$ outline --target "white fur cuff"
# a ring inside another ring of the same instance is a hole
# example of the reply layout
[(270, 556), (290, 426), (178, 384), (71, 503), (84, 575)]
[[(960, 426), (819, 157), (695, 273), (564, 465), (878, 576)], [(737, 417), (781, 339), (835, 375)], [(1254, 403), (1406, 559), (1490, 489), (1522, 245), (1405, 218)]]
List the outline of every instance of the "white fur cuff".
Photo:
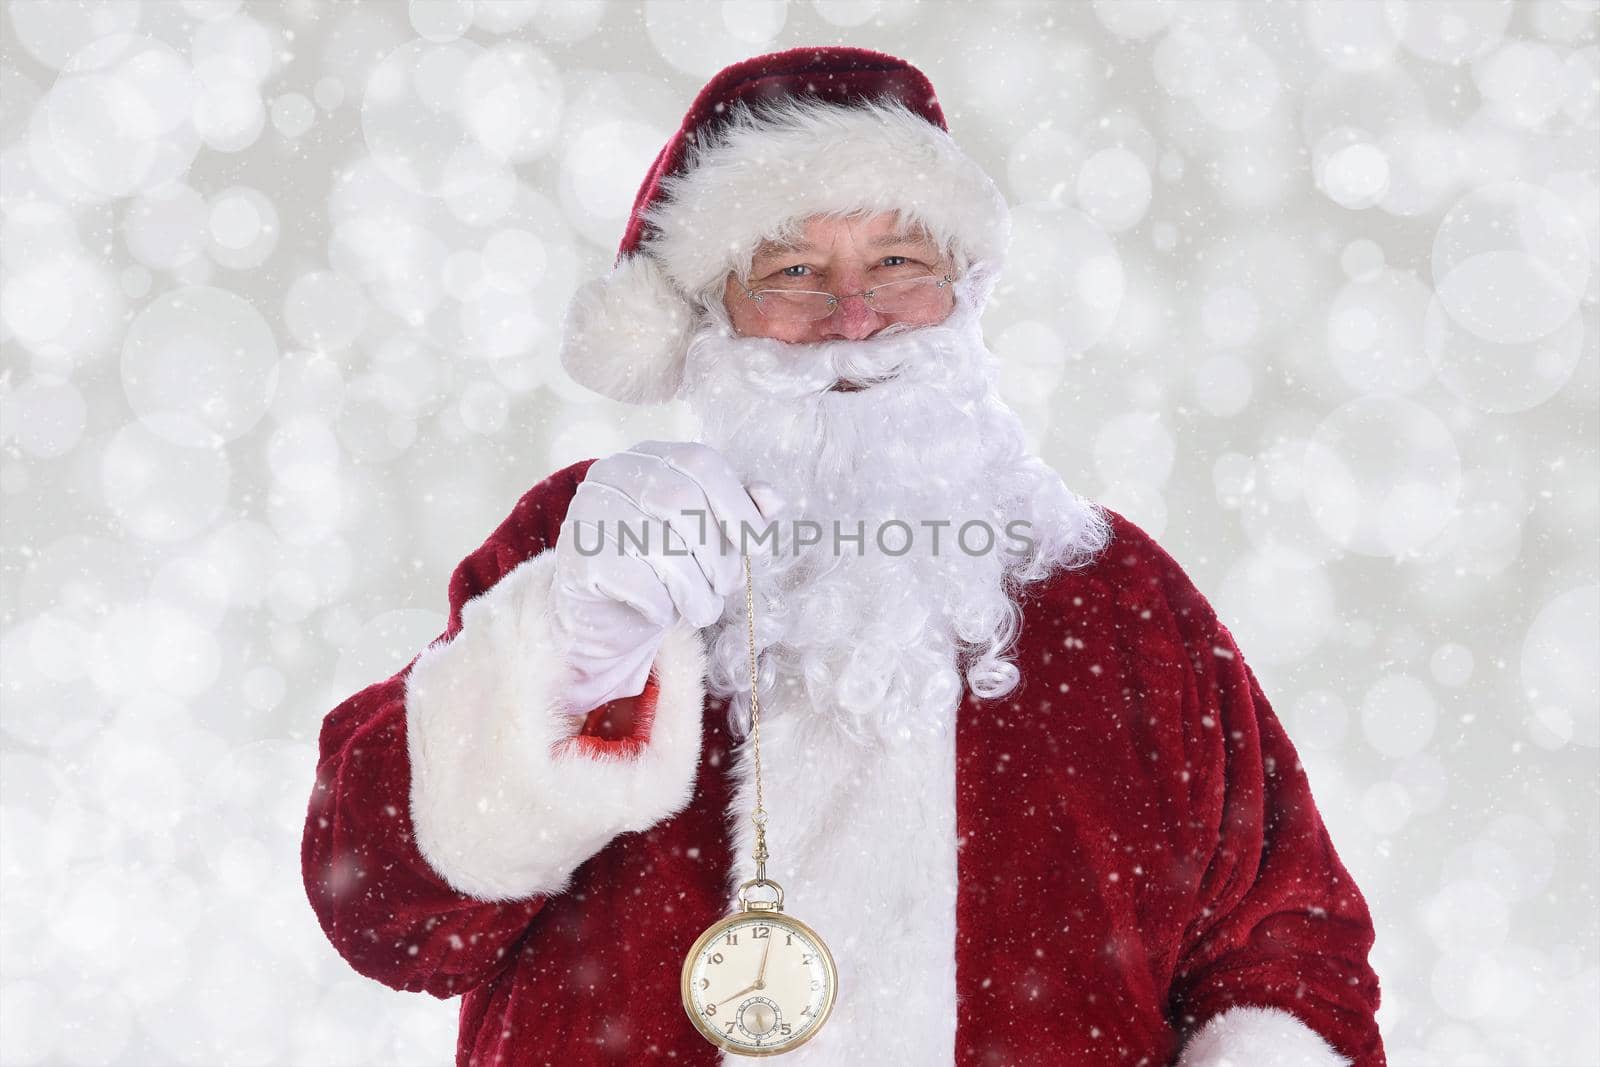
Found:
[(1338, 1053), (1317, 1033), (1292, 1014), (1281, 1009), (1240, 1005), (1233, 1007), (1210, 1019), (1185, 1045), (1176, 1067), (1349, 1067), (1352, 1061)]
[(430, 644), (412, 667), (406, 681), (406, 722), (411, 771), (410, 805), (417, 846), (429, 864), (456, 890), (483, 900), (511, 900), (560, 892), (576, 868), (621, 832), (643, 830), (684, 808), (691, 797), (700, 754), (705, 658), (698, 632), (681, 620), (666, 634), (653, 666), (660, 689), (647, 743), (633, 756), (596, 755), (562, 743), (577, 733), (583, 719), (565, 712), (558, 697), (568, 666), (553, 652), (550, 597), (555, 555), (552, 548), (521, 562), (490, 589), (463, 605), (461, 630), (451, 639)]

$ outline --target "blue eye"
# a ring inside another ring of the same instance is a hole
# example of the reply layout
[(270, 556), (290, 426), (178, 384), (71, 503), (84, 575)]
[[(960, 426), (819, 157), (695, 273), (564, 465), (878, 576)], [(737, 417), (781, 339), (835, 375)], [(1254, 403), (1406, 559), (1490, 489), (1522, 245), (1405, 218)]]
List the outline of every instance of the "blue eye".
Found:
[(779, 273), (787, 277), (798, 277), (803, 276), (798, 274), (790, 274), (789, 271), (797, 271), (810, 270), (806, 265), (794, 265), (780, 269)]
[(909, 257), (903, 256), (896, 255), (884, 257), (885, 261), (883, 265), (893, 265), (897, 266), (902, 264), (889, 264), (888, 260), (900, 260), (902, 263), (909, 262)]

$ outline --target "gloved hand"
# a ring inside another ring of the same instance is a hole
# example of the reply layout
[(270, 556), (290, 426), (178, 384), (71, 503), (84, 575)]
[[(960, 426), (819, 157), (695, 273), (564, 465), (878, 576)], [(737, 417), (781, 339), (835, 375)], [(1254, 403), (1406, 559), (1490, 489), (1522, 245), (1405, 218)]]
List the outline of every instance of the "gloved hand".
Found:
[(720, 620), (727, 596), (743, 588), (740, 522), (759, 534), (784, 503), (768, 483), (752, 480), (747, 488), (724, 456), (699, 443), (646, 441), (592, 463), (574, 496), (558, 536), (552, 591), (556, 630), (574, 677), (565, 695), (574, 711), (587, 711), (609, 700), (641, 693), (664, 634), (680, 617), (700, 628)]

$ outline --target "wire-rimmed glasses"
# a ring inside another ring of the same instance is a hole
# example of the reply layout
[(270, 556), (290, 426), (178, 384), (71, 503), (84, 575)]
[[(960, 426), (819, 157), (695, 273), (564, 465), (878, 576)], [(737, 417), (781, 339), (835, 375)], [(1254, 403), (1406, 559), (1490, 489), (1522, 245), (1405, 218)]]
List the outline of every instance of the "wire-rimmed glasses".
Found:
[(769, 320), (787, 323), (816, 322), (829, 316), (843, 299), (859, 295), (869, 308), (882, 315), (914, 317), (932, 312), (939, 303), (943, 290), (954, 282), (952, 275), (927, 274), (878, 284), (859, 293), (845, 294), (782, 288), (753, 289), (741, 284), (744, 294), (755, 303), (759, 312)]

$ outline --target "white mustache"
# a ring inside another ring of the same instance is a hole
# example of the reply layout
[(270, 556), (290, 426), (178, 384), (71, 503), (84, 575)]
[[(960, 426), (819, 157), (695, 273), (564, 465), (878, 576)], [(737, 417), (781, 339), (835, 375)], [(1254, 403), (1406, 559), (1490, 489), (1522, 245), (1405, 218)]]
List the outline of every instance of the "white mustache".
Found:
[[(830, 340), (815, 342), (784, 342), (769, 338), (739, 337), (739, 364), (732, 369), (749, 388), (776, 399), (795, 399), (827, 395), (839, 380), (866, 385), (901, 383), (908, 385), (941, 383), (948, 370), (944, 360), (936, 356), (958, 341), (969, 309), (958, 305), (943, 323), (924, 326), (894, 324), (863, 340)], [(700, 350), (712, 340), (702, 333), (691, 342), (687, 361), (690, 368), (701, 364)]]

